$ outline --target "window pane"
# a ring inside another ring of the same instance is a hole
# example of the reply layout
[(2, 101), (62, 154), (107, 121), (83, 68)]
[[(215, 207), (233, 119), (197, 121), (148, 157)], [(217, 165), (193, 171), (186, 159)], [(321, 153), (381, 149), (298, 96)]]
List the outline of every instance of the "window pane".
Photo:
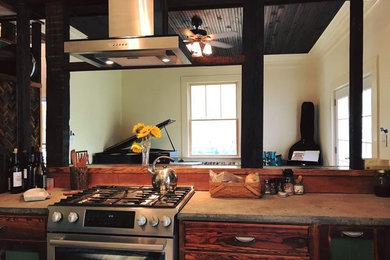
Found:
[(221, 102), (222, 118), (236, 118), (236, 85), (234, 84), (223, 84), (225, 85), (221, 85)]
[(236, 120), (220, 120), (216, 121), (192, 121), (191, 128), (191, 155), (237, 155), (237, 133)]
[(207, 102), (206, 104), (207, 108), (206, 113), (206, 118), (211, 119), (217, 119), (221, 118), (221, 112), (220, 107), (221, 109), (221, 102), (220, 104), (221, 99), (220, 94), (220, 85), (207, 85), (206, 88), (206, 98)]
[(372, 119), (369, 115), (369, 117), (363, 117), (362, 120), (362, 141), (365, 142), (371, 143), (372, 141)]
[(345, 141), (339, 140), (338, 143), (338, 165), (341, 166), (348, 166), (349, 164), (349, 141)]
[(347, 119), (341, 119), (339, 120), (338, 121), (338, 134), (337, 138), (341, 140), (348, 141), (349, 139), (349, 120)]
[(362, 143), (362, 158), (372, 158), (372, 144), (370, 143)]
[(348, 98), (349, 97), (344, 97), (337, 100), (337, 113), (338, 119), (342, 119), (350, 117), (349, 116)]
[(202, 119), (206, 118), (206, 103), (205, 90), (205, 86), (203, 85), (195, 85), (191, 86), (191, 115), (192, 119)]
[(363, 109), (363, 116), (370, 116), (371, 114), (371, 89), (368, 89), (363, 91)]

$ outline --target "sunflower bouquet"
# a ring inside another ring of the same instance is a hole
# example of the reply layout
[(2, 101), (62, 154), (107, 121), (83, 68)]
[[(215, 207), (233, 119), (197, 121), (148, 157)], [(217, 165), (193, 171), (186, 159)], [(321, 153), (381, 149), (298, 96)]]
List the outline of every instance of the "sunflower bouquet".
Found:
[(132, 132), (137, 135), (135, 136), (142, 141), (138, 142), (134, 142), (131, 146), (132, 151), (137, 153), (141, 153), (143, 149), (147, 149), (150, 148), (150, 144), (151, 140), (152, 137), (159, 138), (161, 137), (161, 130), (156, 126), (152, 126), (146, 125), (143, 123), (137, 123), (133, 128)]

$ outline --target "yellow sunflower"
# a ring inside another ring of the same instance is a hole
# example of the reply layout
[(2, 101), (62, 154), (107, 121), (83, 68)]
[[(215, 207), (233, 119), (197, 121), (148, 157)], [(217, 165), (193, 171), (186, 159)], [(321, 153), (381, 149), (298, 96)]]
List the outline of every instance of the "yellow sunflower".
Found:
[(142, 151), (142, 149), (139, 143), (134, 142), (131, 146), (131, 150), (136, 153), (141, 153)]
[(133, 130), (132, 130), (134, 134), (138, 134), (145, 126), (144, 123), (140, 123), (136, 124), (133, 128)]
[(160, 138), (161, 136), (161, 130), (156, 126), (152, 126), (150, 132), (153, 137)]
[(151, 130), (151, 126), (144, 126), (139, 132), (137, 135), (137, 138), (142, 138), (146, 137), (150, 134)]

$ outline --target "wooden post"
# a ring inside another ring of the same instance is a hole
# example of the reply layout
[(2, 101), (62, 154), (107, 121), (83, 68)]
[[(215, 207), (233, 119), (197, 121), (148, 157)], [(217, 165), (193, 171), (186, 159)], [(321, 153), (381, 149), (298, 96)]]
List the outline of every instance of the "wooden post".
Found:
[(69, 166), (69, 137), (70, 101), (69, 78), (69, 73), (64, 69), (69, 60), (69, 55), (64, 54), (64, 41), (69, 40), (69, 19), (66, 13), (65, 6), (62, 1), (46, 2), (46, 51), (47, 73), (46, 85), (47, 87), (47, 152), (47, 165), (51, 167), (60, 166)]
[(264, 76), (264, 0), (245, 0), (243, 12), (243, 53), (245, 57), (242, 67), (242, 99), (241, 132), (241, 165), (245, 168), (262, 168), (263, 134), (263, 114), (264, 98), (263, 94), (264, 84), (263, 80)]
[(349, 145), (350, 157), (350, 168), (355, 169), (363, 169), (362, 150), (362, 102), (363, 80), (363, 0), (354, 0), (350, 2), (350, 77), (350, 84), (349, 115), (349, 129), (350, 141)]
[(31, 139), (32, 128), (30, 123), (31, 115), (31, 88), (30, 75), (32, 67), (30, 49), (30, 33), (29, 10), (27, 4), (21, 1), (18, 1), (17, 6), (17, 34), (16, 57), (16, 70), (17, 84), (16, 88), (17, 118), (17, 146), (20, 152), (24, 150), (28, 151), (31, 146)]

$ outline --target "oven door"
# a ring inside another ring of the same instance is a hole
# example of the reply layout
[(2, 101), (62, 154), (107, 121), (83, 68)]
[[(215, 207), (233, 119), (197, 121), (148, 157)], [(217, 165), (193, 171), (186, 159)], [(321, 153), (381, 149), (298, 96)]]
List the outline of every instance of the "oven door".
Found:
[(53, 260), (110, 260), (135, 259), (139, 260), (154, 259), (159, 260), (176, 259), (175, 247), (173, 239), (163, 238), (135, 237), (99, 235), (71, 234), (58, 234), (48, 233), (48, 259)]

